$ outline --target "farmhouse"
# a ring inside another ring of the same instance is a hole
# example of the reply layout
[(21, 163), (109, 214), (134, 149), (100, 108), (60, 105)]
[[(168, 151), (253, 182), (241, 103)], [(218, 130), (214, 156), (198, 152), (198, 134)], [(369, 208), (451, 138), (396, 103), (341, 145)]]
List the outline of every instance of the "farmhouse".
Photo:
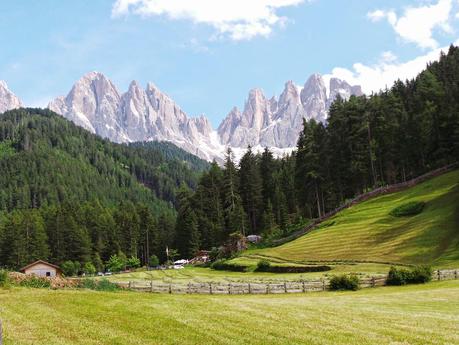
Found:
[(27, 274), (34, 274), (38, 276), (45, 277), (52, 277), (61, 276), (62, 274), (62, 270), (57, 266), (49, 263), (42, 260), (38, 260), (38, 261), (32, 263), (20, 269), (20, 272)]

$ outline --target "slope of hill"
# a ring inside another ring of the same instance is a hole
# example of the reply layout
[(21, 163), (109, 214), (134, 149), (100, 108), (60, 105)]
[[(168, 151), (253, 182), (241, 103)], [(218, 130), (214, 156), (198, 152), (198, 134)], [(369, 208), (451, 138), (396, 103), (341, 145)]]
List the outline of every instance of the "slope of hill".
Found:
[(195, 187), (199, 173), (207, 167), (207, 163), (196, 158), (169, 144), (152, 144), (148, 146), (130, 146), (114, 144), (88, 132), (49, 110), (31, 109), (20, 109), (7, 112), (0, 116), (0, 205), (0, 211), (32, 207), (36, 208), (69, 200), (79, 202), (96, 199), (108, 205), (127, 200), (135, 202), (141, 201), (151, 206), (170, 209), (170, 203), (175, 204), (175, 191), (183, 182), (191, 187)]
[[(456, 170), (427, 181), (407, 190), (374, 198), (339, 213), (308, 234), (278, 247), (249, 251), (238, 260), (254, 260), (262, 257), (276, 261), (309, 262), (323, 261), (330, 262), (370, 262), (412, 264), (430, 264), (443, 267), (459, 265), (459, 171)], [(407, 217), (395, 217), (389, 214), (394, 208), (412, 201), (422, 201), (426, 203), (423, 211), (419, 214)]]

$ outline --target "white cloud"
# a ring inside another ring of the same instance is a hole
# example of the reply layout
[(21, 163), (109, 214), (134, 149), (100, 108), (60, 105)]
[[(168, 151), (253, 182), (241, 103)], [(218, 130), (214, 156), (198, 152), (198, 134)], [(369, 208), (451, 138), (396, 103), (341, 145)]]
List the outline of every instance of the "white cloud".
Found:
[(219, 36), (227, 36), (234, 40), (246, 40), (258, 36), (268, 36), (272, 31), (275, 26), (283, 26), (288, 18), (280, 16), (277, 12), (279, 8), (294, 6), (305, 2), (305, 0), (117, 0), (113, 6), (112, 11), (112, 16), (116, 17), (130, 14), (134, 14), (142, 16), (165, 16), (172, 19), (187, 19), (197, 23), (210, 25), (215, 28)]
[(403, 16), (398, 17), (396, 13), (392, 10), (386, 11), (380, 10), (376, 10), (367, 14), (368, 18), (374, 22), (386, 19), (400, 37), (406, 41), (414, 43), (423, 48), (435, 48), (439, 45), (433, 37), (433, 30), (440, 29), (447, 33), (451, 33), (452, 29), (449, 23), (452, 9), (452, 0), (439, 0), (436, 4), (422, 6), (420, 7), (410, 7), (405, 9)]
[[(413, 78), (423, 70), (425, 69), (428, 62), (438, 60), (442, 50), (447, 52), (449, 47), (444, 47), (433, 50), (426, 54), (406, 62), (396, 62), (396, 60), (389, 61), (383, 57), (388, 54), (383, 52), (381, 61), (374, 65), (366, 65), (362, 63), (358, 63), (354, 64), (352, 69), (348, 69), (339, 67), (333, 69), (332, 73), (326, 76), (327, 80), (332, 77), (339, 78), (345, 80), (349, 83), (355, 85), (361, 85), (364, 93), (369, 94), (373, 92), (377, 92), (387, 87), (390, 88), (397, 79), (404, 80)], [(453, 44), (459, 45), (459, 40)], [(395, 57), (392, 53), (391, 58)]]

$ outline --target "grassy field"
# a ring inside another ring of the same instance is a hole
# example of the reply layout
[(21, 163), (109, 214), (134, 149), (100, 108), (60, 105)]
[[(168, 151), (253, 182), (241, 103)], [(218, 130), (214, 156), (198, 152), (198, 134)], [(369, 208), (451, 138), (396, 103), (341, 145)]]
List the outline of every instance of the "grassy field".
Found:
[(332, 271), (304, 273), (275, 273), (253, 272), (241, 272), (221, 271), (198, 267), (188, 266), (180, 270), (164, 270), (144, 271), (118, 274), (106, 277), (112, 281), (124, 282), (131, 281), (152, 281), (160, 283), (177, 283), (200, 282), (264, 282), (292, 280), (310, 280), (319, 278), (325, 275), (331, 275), (343, 272), (353, 272), (363, 274), (386, 274), (389, 266), (380, 264), (359, 264), (357, 265), (339, 265), (334, 267)]
[[(344, 210), (307, 235), (278, 247), (248, 251), (242, 257), (235, 259), (235, 262), (254, 264), (261, 258), (267, 258), (273, 261), (302, 263), (311, 262), (382, 262), (409, 264), (431, 264), (437, 267), (459, 267), (459, 171), (456, 170), (425, 182), (407, 190), (378, 197)], [(411, 201), (424, 201), (426, 205), (422, 213), (409, 217), (394, 217), (388, 214), (396, 207)]]
[(8, 290), (0, 290), (0, 313), (4, 326), (4, 345), (44, 344), (51, 345), (86, 344), (123, 344), (318, 344), (360, 344), (459, 344), (459, 281), (444, 281), (415, 286), (389, 287), (362, 290), (357, 292), (329, 292), (300, 295), (258, 295), (230, 296), (190, 295), (158, 295), (130, 292), (104, 292), (15, 288)]

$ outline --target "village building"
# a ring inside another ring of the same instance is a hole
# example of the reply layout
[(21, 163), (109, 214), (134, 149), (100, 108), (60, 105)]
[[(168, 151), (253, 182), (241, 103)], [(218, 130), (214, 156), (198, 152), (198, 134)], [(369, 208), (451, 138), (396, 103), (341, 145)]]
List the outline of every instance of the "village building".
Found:
[(49, 263), (42, 260), (38, 260), (20, 269), (20, 272), (27, 274), (33, 274), (42, 277), (51, 277), (62, 276), (62, 270), (57, 266)]

